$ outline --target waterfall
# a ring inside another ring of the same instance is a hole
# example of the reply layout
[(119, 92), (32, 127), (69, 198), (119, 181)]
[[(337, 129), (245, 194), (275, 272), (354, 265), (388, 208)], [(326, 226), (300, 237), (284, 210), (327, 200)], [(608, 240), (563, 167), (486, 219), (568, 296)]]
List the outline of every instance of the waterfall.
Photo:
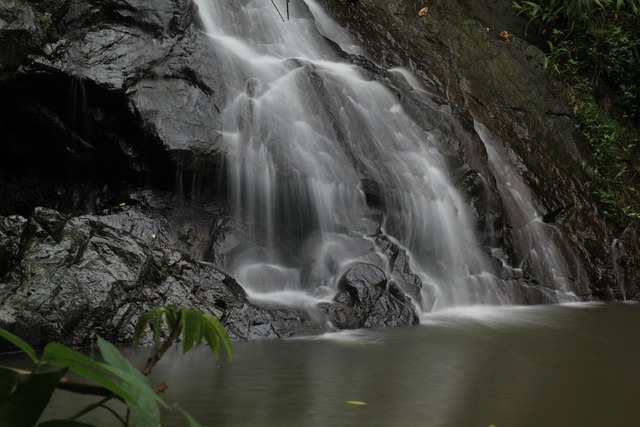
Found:
[[(438, 133), (423, 129), (408, 116), (394, 93), (357, 66), (345, 61), (337, 48), (320, 33), (328, 35), (346, 52), (356, 55), (363, 54), (345, 31), (329, 18), (313, 0), (290, 2), (290, 19), (284, 23), (271, 3), (263, 0), (243, 0), (233, 1), (197, 0), (203, 26), (218, 59), (224, 78), (222, 127), (225, 175), (235, 223), (235, 245), (226, 267), (250, 293), (305, 291), (320, 298), (331, 294), (336, 279), (349, 263), (358, 260), (384, 265), (385, 256), (375, 250), (371, 236), (380, 231), (409, 252), (412, 268), (421, 276), (425, 291), (435, 292), (435, 308), (469, 304), (510, 302), (492, 259), (479, 246), (470, 209), (450, 180), (443, 142)], [(404, 70), (388, 70), (389, 74), (409, 85), (418, 83)], [(380, 200), (377, 205), (368, 200), (367, 185), (372, 186)]]
[[(521, 259), (518, 264), (532, 270), (542, 282), (555, 285), (553, 290), (558, 301), (564, 302), (577, 301), (574, 286), (575, 280), (587, 282), (586, 273), (580, 269), (577, 257), (570, 248), (566, 246), (556, 227), (543, 221), (544, 215), (533, 202), (533, 198), (528, 187), (512, 165), (507, 160), (506, 152), (502, 146), (485, 126), (477, 120), (474, 125), (476, 131), (485, 145), (490, 166), (498, 183), (498, 190), (503, 200), (508, 223), (512, 230), (513, 240)], [(574, 265), (574, 272), (569, 270), (570, 263)]]

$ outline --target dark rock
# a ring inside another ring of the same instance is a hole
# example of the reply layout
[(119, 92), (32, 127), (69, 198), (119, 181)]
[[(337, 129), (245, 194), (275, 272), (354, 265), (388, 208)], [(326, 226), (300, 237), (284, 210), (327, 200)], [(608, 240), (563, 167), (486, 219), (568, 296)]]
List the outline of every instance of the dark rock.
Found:
[(422, 306), (425, 311), (430, 311), (435, 301), (433, 294), (429, 301), (422, 301), (422, 281), (418, 275), (413, 272), (409, 264), (409, 257), (404, 249), (400, 248), (397, 244), (393, 243), (384, 235), (376, 239), (376, 244), (381, 251), (388, 256), (389, 269), (391, 277), (404, 293), (414, 301), (416, 305)]
[(0, 277), (4, 276), (9, 269), (13, 267), (18, 260), (18, 255), (22, 236), (27, 223), (26, 218), (17, 215), (6, 217), (0, 217)]
[(360, 322), (356, 315), (355, 310), (350, 306), (340, 301), (345, 299), (341, 296), (347, 293), (346, 292), (337, 294), (335, 301), (340, 303), (338, 304), (325, 302), (318, 304), (319, 309), (324, 313), (334, 327), (338, 329), (355, 329), (359, 327)]
[[(24, 0), (18, 0), (0, 8), (0, 17), (19, 16), (0, 26), (0, 38), (13, 40), (29, 33), (29, 39), (2, 44), (0, 50), (0, 130), (6, 143), (0, 165), (6, 171), (16, 171), (23, 175), (46, 175), (55, 177), (114, 182), (150, 178), (165, 187), (175, 176), (169, 170), (177, 167), (184, 173), (213, 173), (219, 161), (217, 154), (218, 111), (215, 105), (220, 96), (222, 79), (215, 75), (215, 60), (201, 33), (195, 29), (195, 6), (191, 0), (176, 0), (150, 5), (136, 0), (78, 1), (45, 0), (34, 5)], [(45, 37), (36, 36), (55, 24), (56, 30)]]
[(329, 284), (330, 280), (342, 272), (345, 263), (350, 262), (362, 261), (383, 266), (383, 260), (375, 251), (375, 247), (371, 241), (360, 237), (350, 236), (334, 233), (314, 233), (305, 240), (302, 251), (301, 283), (307, 289), (312, 289), (324, 284)]
[[(192, 0), (149, 1), (137, 0), (17, 0), (0, 3), (0, 216), (0, 284), (0, 324), (38, 344), (52, 339), (75, 345), (89, 344), (95, 331), (119, 343), (129, 343), (134, 320), (147, 308), (170, 303), (191, 305), (220, 317), (234, 339), (269, 338), (316, 333), (325, 329), (317, 311), (249, 301), (237, 281), (218, 270), (258, 251), (232, 223), (218, 178), (221, 166), (220, 109), (227, 96), (224, 77), (217, 74), (218, 59), (197, 27), (196, 7)], [(531, 188), (540, 211), (552, 214), (554, 231), (566, 245), (561, 251), (583, 298), (640, 298), (637, 227), (626, 230), (608, 251), (614, 234), (603, 220), (583, 181), (580, 163), (584, 156), (572, 132), (571, 108), (562, 99), (562, 89), (540, 71), (541, 51), (523, 40), (523, 17), (516, 16), (508, 2), (455, 0), (433, 4), (425, 17), (417, 20), (415, 6), (410, 2), (371, 0), (354, 9), (342, 1), (321, 0), (369, 52), (369, 57), (340, 53), (344, 59), (360, 67), (367, 78), (385, 84), (416, 123), (442, 142), (452, 181), (460, 188), (476, 217), (479, 242), (502, 255), (495, 259), (505, 293), (522, 303), (553, 302), (550, 287), (519, 252), (476, 123), (486, 126), (507, 149), (509, 160)], [(387, 265), (366, 237), (335, 237), (339, 250), (326, 251), (319, 236), (309, 235), (315, 224), (306, 212), (286, 214), (290, 224), (306, 224), (283, 238), (299, 239), (290, 257), (299, 261), (299, 241), (305, 239), (302, 281), (313, 288), (341, 275), (335, 301), (318, 306), (335, 327), (346, 328), (408, 325), (417, 323), (413, 302), (428, 311), (434, 303), (433, 288), (411, 270), (406, 250), (379, 236), (387, 188), (367, 175), (358, 183), (372, 212), (355, 227), (343, 212), (335, 212), (335, 228), (379, 237), (375, 245), (388, 259)], [(322, 71), (310, 61), (291, 59), (285, 62), (307, 78), (309, 92), (324, 102), (316, 113), (343, 147), (357, 171), (362, 172), (358, 135), (347, 135), (340, 121), (338, 102), (323, 80)], [(495, 38), (506, 25), (516, 36), (511, 44), (503, 45)], [(407, 66), (419, 80), (416, 86), (390, 67)], [(217, 194), (213, 200), (199, 199), (206, 192)], [(345, 260), (358, 262), (343, 273)], [(148, 188), (175, 189), (175, 195)], [(559, 206), (573, 206), (560, 212), (553, 211)], [(393, 217), (384, 218), (393, 230)]]
[(74, 346), (90, 345), (96, 333), (113, 342), (123, 344), (131, 342), (134, 324), (142, 313), (149, 308), (169, 304), (191, 306), (219, 317), (233, 339), (273, 338), (322, 332), (324, 326), (320, 321), (302, 310), (286, 307), (261, 307), (249, 301), (241, 287), (234, 280), (207, 264), (197, 262), (175, 250), (154, 248), (131, 234), (111, 227), (100, 216), (88, 215), (68, 219), (51, 209), (40, 208), (35, 211), (26, 224), (19, 218), (2, 219), (2, 238), (9, 243), (3, 249), (3, 254), (16, 249), (16, 241), (20, 240), (19, 263), (5, 262), (7, 272), (0, 279), (0, 326), (28, 339), (33, 345), (40, 346), (49, 341), (55, 341)]
[(356, 327), (375, 328), (416, 325), (419, 321), (418, 317), (408, 298), (397, 285), (388, 283), (385, 273), (379, 268), (370, 264), (356, 264), (344, 273), (338, 283), (338, 290), (344, 292), (339, 292), (334, 299), (346, 308), (331, 308), (324, 305), (323, 310), (329, 316), (329, 320), (337, 327)]
[[(464, 190), (478, 222), (478, 240), (486, 245), (503, 250), (511, 267), (517, 267), (526, 256), (513, 242), (512, 230), (506, 227), (496, 228), (496, 222), (506, 224), (505, 206), (496, 189), (494, 172), (489, 164), (483, 142), (474, 133), (475, 123), (480, 123), (490, 130), (505, 147), (522, 178), (531, 189), (534, 201), (542, 212), (551, 212), (559, 206), (571, 206), (554, 223), (562, 237), (558, 239), (580, 298), (613, 298), (606, 290), (616, 287), (609, 261), (611, 243), (615, 236), (613, 227), (606, 223), (589, 191), (582, 183), (589, 181), (581, 169), (581, 162), (589, 159), (575, 134), (571, 110), (561, 84), (550, 80), (540, 65), (540, 50), (523, 40), (526, 21), (514, 11), (509, 1), (474, 1), (461, 0), (437, 2), (422, 19), (416, 18), (416, 6), (407, 2), (371, 0), (366, 7), (351, 9), (341, 0), (322, 0), (321, 3), (338, 22), (348, 28), (373, 61), (383, 68), (407, 67), (416, 77), (434, 101), (421, 103), (406, 95), (403, 107), (422, 128), (442, 133), (459, 159), (451, 163), (453, 180)], [(457, 120), (443, 120), (451, 128), (445, 129), (435, 120), (425, 120), (425, 116), (441, 117), (453, 115)], [(499, 43), (498, 34), (506, 29), (515, 36), (510, 44)], [(546, 280), (540, 272), (532, 272), (538, 280)], [(403, 94), (402, 86), (394, 84), (398, 93)]]
[(384, 201), (382, 191), (379, 183), (374, 180), (365, 178), (360, 181), (360, 187), (361, 191), (365, 194), (366, 200), (368, 205), (378, 207), (383, 206)]

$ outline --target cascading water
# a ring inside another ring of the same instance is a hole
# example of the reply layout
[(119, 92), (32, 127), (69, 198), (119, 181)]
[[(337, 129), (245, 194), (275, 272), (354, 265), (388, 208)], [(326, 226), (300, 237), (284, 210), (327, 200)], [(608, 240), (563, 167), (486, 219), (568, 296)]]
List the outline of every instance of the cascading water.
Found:
[[(226, 162), (226, 175), (236, 228), (236, 245), (226, 267), (251, 292), (300, 291), (319, 296), (332, 293), (332, 285), (348, 263), (358, 260), (381, 264), (385, 257), (374, 250), (371, 236), (381, 231), (410, 252), (412, 268), (421, 275), (425, 288), (435, 292), (435, 308), (467, 304), (509, 302), (492, 263), (477, 242), (468, 206), (449, 180), (442, 143), (436, 134), (421, 128), (406, 113), (394, 93), (358, 67), (342, 60), (338, 50), (318, 30), (330, 34), (345, 52), (360, 54), (345, 31), (338, 26), (311, 0), (290, 3), (290, 20), (284, 23), (270, 2), (262, 0), (221, 1), (197, 0), (203, 25), (221, 65), (225, 85), (222, 135)], [(381, 201), (376, 209), (367, 204), (366, 186), (373, 186)], [(403, 72), (388, 72), (406, 83)]]
[[(522, 258), (520, 265), (535, 271), (543, 283), (554, 284), (554, 291), (558, 301), (566, 302), (579, 300), (574, 291), (574, 282), (587, 283), (586, 274), (580, 268), (577, 258), (570, 248), (566, 247), (558, 234), (557, 228), (544, 222), (543, 215), (534, 205), (528, 188), (522, 179), (506, 159), (507, 157), (502, 146), (485, 126), (476, 121), (474, 125), (476, 131), (484, 143), (487, 151), (490, 166), (498, 182), (498, 188), (503, 200), (516, 247)], [(568, 266), (571, 262), (574, 266), (574, 272), (569, 271)]]

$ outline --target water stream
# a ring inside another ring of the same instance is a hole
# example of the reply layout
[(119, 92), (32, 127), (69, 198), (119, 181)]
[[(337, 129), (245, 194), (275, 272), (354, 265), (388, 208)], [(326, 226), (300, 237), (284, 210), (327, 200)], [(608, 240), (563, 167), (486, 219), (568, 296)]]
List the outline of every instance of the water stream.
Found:
[[(345, 53), (362, 54), (346, 32), (330, 19), (314, 1), (290, 2), (290, 20), (283, 22), (271, 3), (261, 0), (223, 1), (197, 0), (204, 28), (221, 65), (224, 78), (223, 144), (226, 155), (225, 175), (235, 223), (234, 239), (239, 242), (224, 266), (252, 295), (274, 292), (303, 290), (317, 298), (330, 298), (337, 278), (352, 262), (363, 261), (385, 266), (385, 256), (377, 251), (369, 236), (381, 231), (410, 252), (412, 265), (429, 291), (435, 294), (435, 309), (461, 305), (511, 302), (488, 255), (479, 247), (474, 230), (475, 225), (465, 201), (451, 183), (445, 155), (445, 143), (437, 132), (421, 128), (407, 115), (393, 91), (371, 77), (366, 71), (343, 60), (344, 55), (319, 32), (329, 35)], [(563, 274), (562, 266), (543, 264), (554, 257), (554, 247), (537, 267), (551, 269), (544, 279), (556, 279)], [(405, 70), (390, 70), (390, 78), (416, 85), (416, 80)], [(376, 207), (367, 202), (367, 185), (382, 199)], [(571, 292), (564, 280), (558, 280), (560, 296)]]

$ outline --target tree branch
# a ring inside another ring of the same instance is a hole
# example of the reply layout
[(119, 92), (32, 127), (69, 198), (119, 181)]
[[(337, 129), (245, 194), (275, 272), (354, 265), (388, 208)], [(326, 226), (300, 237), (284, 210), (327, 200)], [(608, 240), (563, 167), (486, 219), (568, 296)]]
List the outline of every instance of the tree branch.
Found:
[[(109, 390), (101, 386), (75, 381), (65, 376), (60, 379), (56, 387), (60, 389), (69, 391), (80, 394), (108, 397), (112, 397), (122, 400), (117, 396), (116, 396)], [(5, 366), (1, 366), (3, 368), (12, 370), (23, 376), (27, 376), (32, 374), (32, 372), (27, 370)]]

